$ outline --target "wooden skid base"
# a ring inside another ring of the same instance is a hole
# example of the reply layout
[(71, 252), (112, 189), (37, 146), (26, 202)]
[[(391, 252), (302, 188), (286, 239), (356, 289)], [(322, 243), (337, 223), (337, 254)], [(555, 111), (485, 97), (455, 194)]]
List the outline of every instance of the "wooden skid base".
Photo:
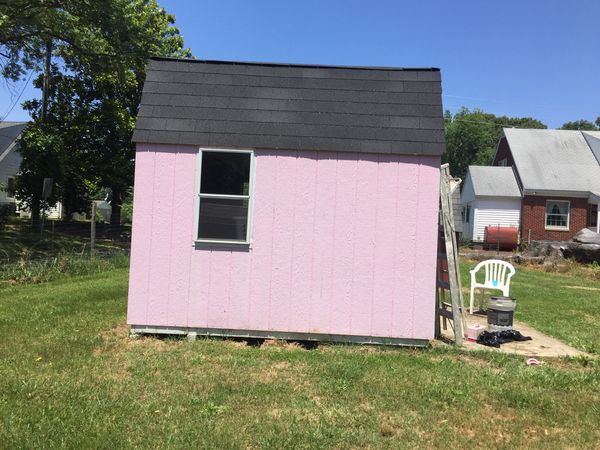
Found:
[(431, 341), (424, 339), (396, 338), (369, 336), (343, 335), (332, 334), (302, 333), (270, 331), (202, 328), (174, 327), (131, 325), (131, 335), (134, 336), (145, 334), (185, 335), (190, 340), (194, 340), (196, 336), (259, 339), (293, 340), (306, 341), (333, 342), (359, 344), (368, 344), (417, 347), (427, 347)]

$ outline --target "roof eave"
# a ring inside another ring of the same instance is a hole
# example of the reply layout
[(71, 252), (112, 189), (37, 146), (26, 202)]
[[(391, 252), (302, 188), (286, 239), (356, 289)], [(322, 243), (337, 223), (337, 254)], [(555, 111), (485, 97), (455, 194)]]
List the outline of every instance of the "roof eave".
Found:
[(523, 195), (518, 195), (514, 194), (508, 195), (500, 194), (502, 195), (491, 195), (487, 194), (483, 195), (475, 193), (475, 197), (479, 198), (490, 199), (504, 198), (511, 199), (521, 199)]
[(591, 195), (595, 195), (593, 193), (587, 190), (583, 191), (575, 190), (559, 190), (537, 189), (525, 188), (523, 194), (523, 195), (542, 196), (556, 196), (561, 197), (584, 198), (590, 198)]

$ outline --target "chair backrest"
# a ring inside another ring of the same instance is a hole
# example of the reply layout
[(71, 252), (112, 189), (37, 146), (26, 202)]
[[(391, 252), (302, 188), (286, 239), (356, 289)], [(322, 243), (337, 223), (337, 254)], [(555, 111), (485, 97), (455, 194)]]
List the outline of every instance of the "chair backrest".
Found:
[(484, 283), (487, 285), (493, 285), (499, 287), (509, 286), (511, 277), (514, 275), (515, 271), (514, 267), (506, 261), (494, 259), (491, 259), (480, 262), (471, 272), (474, 276), (482, 267), (485, 269), (485, 279)]

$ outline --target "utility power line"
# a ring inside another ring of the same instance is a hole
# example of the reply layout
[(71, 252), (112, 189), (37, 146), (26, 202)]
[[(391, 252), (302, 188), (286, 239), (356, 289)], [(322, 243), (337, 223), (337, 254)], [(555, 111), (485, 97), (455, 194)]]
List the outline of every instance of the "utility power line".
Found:
[(33, 75), (34, 71), (35, 70), (31, 70), (30, 73), (19, 94), (6, 113), (0, 120), (0, 122), (4, 122), (5, 120), (12, 111), (21, 98)]

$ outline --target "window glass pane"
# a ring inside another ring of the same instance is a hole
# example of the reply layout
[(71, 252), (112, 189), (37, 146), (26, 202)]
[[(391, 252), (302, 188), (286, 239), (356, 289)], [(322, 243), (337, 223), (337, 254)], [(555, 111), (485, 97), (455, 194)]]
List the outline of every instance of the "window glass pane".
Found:
[(235, 195), (249, 195), (250, 162), (250, 153), (244, 153), (216, 152), (206, 151), (202, 151), (201, 178), (201, 193)]
[(565, 229), (568, 225), (569, 203), (562, 201), (555, 201), (551, 202), (547, 202), (546, 207), (546, 226), (565, 227)]
[(564, 202), (549, 202), (547, 205), (547, 212), (550, 214), (568, 214), (568, 203)]
[(245, 241), (246, 237), (248, 210), (248, 199), (201, 198), (200, 203), (198, 238), (203, 239), (230, 240)]

